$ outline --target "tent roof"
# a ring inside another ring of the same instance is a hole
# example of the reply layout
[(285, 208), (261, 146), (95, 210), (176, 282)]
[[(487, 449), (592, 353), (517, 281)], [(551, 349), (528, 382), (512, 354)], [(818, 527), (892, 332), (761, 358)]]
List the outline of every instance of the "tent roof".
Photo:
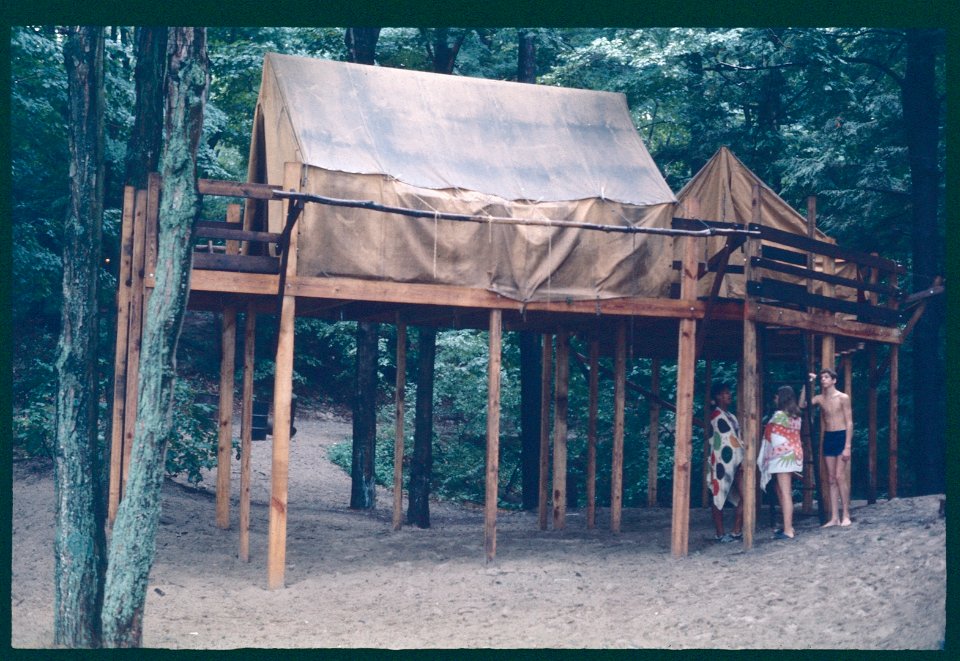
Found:
[[(752, 190), (755, 183), (763, 188), (763, 203), (761, 209), (761, 224), (798, 234), (807, 235), (807, 221), (738, 159), (727, 147), (722, 146), (677, 195), (680, 205), (679, 216), (689, 216), (684, 207), (685, 201), (696, 196), (700, 202), (700, 218), (740, 223), (752, 223)], [(822, 241), (833, 241), (819, 229), (814, 237)]]
[(363, 65), (270, 53), (265, 56), (264, 78), (271, 77), (295, 138), (302, 162), (325, 170), (389, 176), (409, 185), (429, 189), (464, 189), (497, 196), (506, 200), (562, 201), (598, 198), (642, 206), (676, 201), (637, 133), (622, 94), (525, 84)]

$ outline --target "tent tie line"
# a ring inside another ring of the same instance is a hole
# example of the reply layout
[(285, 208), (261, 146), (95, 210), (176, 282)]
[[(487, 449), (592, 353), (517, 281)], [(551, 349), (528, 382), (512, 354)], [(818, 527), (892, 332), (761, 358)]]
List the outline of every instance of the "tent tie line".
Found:
[(723, 235), (735, 235), (760, 237), (760, 231), (749, 229), (708, 227), (702, 230), (624, 226), (545, 219), (524, 219), (486, 215), (478, 215), (451, 213), (434, 210), (420, 210), (381, 204), (370, 200), (341, 199), (300, 192), (273, 190), (273, 199), (287, 199), (350, 208), (358, 208), (419, 218), (452, 220), (453, 221), (511, 225), (585, 229), (605, 232), (703, 237)]

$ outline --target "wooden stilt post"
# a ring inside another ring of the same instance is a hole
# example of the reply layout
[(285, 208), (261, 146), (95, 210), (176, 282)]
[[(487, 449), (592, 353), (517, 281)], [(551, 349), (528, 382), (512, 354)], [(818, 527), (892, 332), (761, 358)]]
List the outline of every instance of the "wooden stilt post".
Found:
[[(813, 497), (817, 481), (814, 474), (815, 464), (813, 452), (813, 443), (812, 426), (813, 422), (812, 407), (808, 406), (803, 413), (803, 424), (801, 436), (804, 454), (803, 487), (803, 497), (801, 507), (801, 511), (806, 514), (811, 513), (813, 508)], [(807, 374), (816, 370), (814, 362), (814, 335), (808, 332), (804, 334), (804, 348), (806, 356), (804, 383), (808, 382)], [(807, 236), (811, 239), (815, 239), (816, 217), (816, 196), (808, 196), (807, 201)], [(807, 268), (814, 269), (814, 259), (812, 253), (807, 253)], [(807, 278), (806, 286), (808, 292), (813, 293), (814, 283), (813, 278)], [(807, 402), (816, 394), (811, 390), (807, 395)], [(822, 510), (824, 501), (821, 494), (819, 500)], [(818, 463), (815, 470), (819, 470)]]
[[(658, 500), (658, 456), (659, 442), (660, 404), (658, 400), (648, 399), (649, 404), (648, 443), (647, 507), (656, 507)], [(651, 363), (651, 383), (650, 390), (656, 397), (660, 397), (660, 374), (661, 362), (659, 358), (652, 358)]]
[(617, 325), (614, 373), (614, 410), (611, 473), (611, 487), (610, 530), (615, 534), (619, 533), (621, 528), (622, 502), (623, 452), (626, 380), (625, 372), (626, 368), (626, 322), (622, 320)]
[[(819, 437), (819, 455), (820, 493), (824, 507), (825, 514), (828, 518), (832, 510), (831, 498), (832, 498), (823, 450), (823, 446), (825, 427), (822, 408), (820, 412)], [(820, 370), (828, 368), (833, 370), (835, 366), (835, 338), (831, 335), (824, 335), (821, 340), (821, 365)], [(825, 264), (824, 270), (828, 269)]]
[(123, 459), (123, 449), (126, 389), (129, 321), (130, 317), (131, 273), (133, 258), (133, 222), (136, 191), (131, 185), (124, 188), (124, 196), (122, 216), (118, 289), (116, 300), (116, 338), (114, 364), (114, 391), (112, 412), (110, 470), (108, 504), (108, 525), (112, 525), (120, 502)]
[(126, 390), (124, 412), (124, 429), (121, 497), (127, 481), (137, 416), (138, 396), (139, 363), (142, 341), (142, 328), (144, 293), (143, 283), (145, 248), (145, 233), (147, 202), (147, 190), (137, 190), (133, 231), (133, 254), (131, 266), (130, 305), (129, 330), (127, 337), (128, 344)]
[(889, 439), (888, 459), (889, 463), (888, 484), (888, 499), (897, 498), (898, 476), (898, 410), (899, 376), (899, 345), (893, 344), (890, 347), (890, 362)]
[[(275, 365), (274, 400), (274, 418), (271, 475), (271, 493), (268, 535), (268, 588), (272, 590), (284, 587), (289, 464), (289, 447), (290, 435), (296, 298), (285, 290), (282, 297)], [(290, 234), (287, 252), (285, 286), (289, 287), (296, 274), (299, 225)], [(302, 165), (298, 163), (286, 163), (283, 184), (284, 190), (299, 191), (301, 187)], [(290, 201), (284, 200), (283, 205), (283, 217), (287, 218)]]
[(709, 490), (709, 480), (710, 468), (709, 464), (711, 433), (711, 427), (710, 420), (711, 412), (712, 364), (711, 359), (705, 359), (703, 402), (703, 430), (704, 438), (702, 446), (702, 470), (701, 507), (709, 509), (711, 501)]
[[(237, 311), (235, 305), (225, 305), (222, 315), (221, 344), (221, 361), (218, 415), (218, 439), (216, 493), (216, 525), (223, 530), (230, 527), (230, 505), (232, 434), (236, 341), (236, 327)], [(238, 226), (240, 222), (240, 205), (230, 204), (227, 208), (227, 222)], [(239, 252), (238, 241), (227, 241), (226, 254), (236, 256)]]
[(589, 370), (588, 436), (587, 441), (587, 469), (586, 484), (587, 504), (586, 523), (588, 529), (593, 529), (595, 525), (596, 501), (596, 457), (599, 367), (599, 340), (595, 337), (591, 337), (590, 343)]
[[(674, 557), (685, 557), (688, 552), (690, 501), (690, 493), (693, 405), (695, 385), (696, 335), (696, 321), (691, 317), (680, 319), (678, 341), (676, 413), (676, 426), (673, 477), (671, 550)], [(692, 302), (696, 297), (696, 284), (698, 269), (695, 240), (691, 237), (682, 237), (683, 250), (681, 277), (681, 300)], [(697, 214), (699, 205), (695, 204)]]
[(868, 386), (868, 486), (867, 500), (869, 504), (874, 504), (876, 500), (877, 488), (877, 420), (878, 408), (877, 377), (877, 366), (876, 345), (871, 342), (868, 346), (868, 375), (869, 379)]
[(500, 377), (501, 355), (502, 313), (498, 308), (490, 311), (489, 332), (489, 342), (486, 461), (485, 506), (484, 546), (487, 563), (494, 559), (496, 551), (496, 523), (498, 499), (499, 437), (500, 425)]
[(239, 505), (239, 559), (244, 562), (249, 562), (250, 493), (251, 483), (252, 423), (253, 409), (253, 392), (255, 364), (256, 314), (253, 303), (247, 303), (245, 319), (243, 375), (242, 391), (241, 430), (240, 500)]
[[(844, 354), (841, 359), (841, 368), (844, 379), (844, 391), (850, 399), (852, 408), (854, 399), (853, 384), (852, 354)], [(844, 462), (840, 462), (841, 467), (845, 470), (846, 476), (846, 482), (851, 495), (853, 490), (852, 473), (853, 455), (851, 446), (851, 456), (850, 461)]]
[(552, 338), (551, 334), (544, 334), (543, 339), (541, 369), (541, 401), (540, 416), (541, 420), (538, 509), (538, 521), (540, 530), (546, 530), (547, 526), (548, 513), (550, 450), (549, 442), (550, 426), (550, 414), (551, 382), (553, 355)]
[(565, 528), (566, 501), (567, 453), (567, 423), (569, 376), (569, 334), (561, 331), (557, 336), (554, 417), (552, 513), (553, 529), (558, 530)]
[[(744, 495), (743, 510), (743, 547), (748, 550), (752, 548), (756, 522), (756, 501), (754, 497), (756, 478), (756, 448), (759, 435), (759, 417), (758, 392), (759, 388), (758, 359), (759, 355), (756, 323), (751, 319), (756, 301), (747, 292), (744, 303), (744, 317), (742, 374), (743, 388), (739, 395), (743, 412), (741, 423), (741, 438), (744, 448), (741, 491)], [(751, 261), (759, 252), (759, 242), (755, 240), (748, 240), (745, 245), (745, 281), (749, 282), (753, 277)], [(753, 223), (759, 223), (762, 200), (760, 186), (755, 184), (753, 188), (752, 207)]]
[(401, 322), (398, 314), (397, 327), (397, 347), (395, 393), (395, 441), (394, 464), (394, 495), (393, 530), (400, 530), (402, 526), (402, 501), (404, 438), (404, 408), (406, 373), (406, 324)]

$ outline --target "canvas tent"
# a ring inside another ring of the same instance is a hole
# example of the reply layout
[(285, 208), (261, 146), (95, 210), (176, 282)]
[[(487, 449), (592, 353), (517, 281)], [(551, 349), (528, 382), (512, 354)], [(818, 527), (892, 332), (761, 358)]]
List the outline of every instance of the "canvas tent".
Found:
[[(781, 198), (725, 146), (719, 149), (704, 166), (677, 194), (678, 204), (676, 216), (683, 218), (698, 218), (743, 224), (753, 222), (752, 210), (753, 186), (759, 184), (761, 191), (760, 224), (802, 236), (808, 235), (808, 221)], [(718, 296), (741, 299), (744, 295), (744, 279), (742, 275), (729, 273), (724, 276)], [(711, 237), (705, 241), (707, 256), (712, 256), (720, 251), (726, 240), (722, 237)], [(835, 273), (854, 278), (857, 271), (840, 261), (833, 266)], [(715, 276), (710, 274), (701, 279), (699, 286), (700, 295), (709, 294)], [(839, 287), (831, 294), (842, 299), (856, 298), (856, 292), (844, 287)], [(814, 239), (832, 243), (836, 242), (820, 230), (815, 230)], [(799, 279), (781, 274), (769, 274), (773, 278), (799, 283)], [(744, 258), (742, 248), (731, 257), (731, 263), (742, 263)], [(694, 197), (698, 200), (700, 210), (698, 214), (692, 213), (690, 202)], [(815, 269), (822, 271), (824, 267), (822, 255), (815, 258)], [(822, 282), (815, 285), (815, 292), (823, 292)]]
[[(669, 228), (676, 201), (633, 126), (624, 95), (619, 94), (442, 75), (275, 54), (266, 55), (251, 150), (249, 181), (262, 183), (282, 181), (284, 162), (300, 162), (306, 166), (301, 191), (337, 198), (366, 200), (413, 209), (528, 219), (542, 219)], [(671, 237), (621, 234), (577, 229), (414, 220), (376, 211), (308, 205), (300, 222), (298, 275), (345, 277), (396, 282), (452, 285), (487, 290), (518, 301), (597, 300), (631, 296), (666, 296), (675, 273), (671, 269)], [(275, 210), (253, 216), (250, 227), (280, 231), (279, 201)]]

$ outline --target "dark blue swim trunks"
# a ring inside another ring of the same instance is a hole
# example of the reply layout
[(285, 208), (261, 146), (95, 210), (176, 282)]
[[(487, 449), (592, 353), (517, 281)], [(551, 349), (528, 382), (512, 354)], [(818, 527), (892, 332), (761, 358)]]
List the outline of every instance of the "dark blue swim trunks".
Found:
[(824, 431), (823, 452), (824, 456), (838, 456), (842, 453), (846, 440), (846, 430), (837, 430), (833, 431)]

